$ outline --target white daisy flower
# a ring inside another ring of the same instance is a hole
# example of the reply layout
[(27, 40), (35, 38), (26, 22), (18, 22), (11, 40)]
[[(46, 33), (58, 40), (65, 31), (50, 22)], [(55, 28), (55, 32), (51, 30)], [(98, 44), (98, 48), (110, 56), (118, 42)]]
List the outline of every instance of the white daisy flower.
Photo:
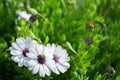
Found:
[(63, 73), (67, 71), (67, 70), (70, 66), (71, 65), (67, 62), (71, 59), (68, 57), (68, 55), (67, 51), (60, 46), (57, 46), (56, 48), (55, 44), (49, 45), (51, 44), (47, 44), (47, 46), (45, 46), (51, 48), (52, 52), (51, 54), (53, 55), (53, 59), (55, 62), (55, 67), (53, 72), (57, 73), (55, 74), (60, 74), (60, 72)]
[(21, 37), (22, 38), (18, 38), (17, 37), (16, 42), (12, 43), (12, 45), (9, 49), (11, 50), (10, 53), (12, 56), (12, 58), (11, 59), (18, 63), (19, 68), (20, 67), (25, 66), (27, 66), (27, 62), (28, 58), (26, 55), (26, 53), (30, 52), (29, 51), (29, 48), (34, 44), (36, 44), (36, 41), (32, 41), (30, 37), (28, 37), (25, 39)]
[(32, 15), (27, 13), (26, 11), (17, 11), (18, 19), (19, 20), (24, 19), (28, 21)]
[(55, 63), (53, 59), (53, 56), (50, 54), (51, 52), (50, 48), (46, 48), (46, 47), (42, 45), (37, 44), (35, 45), (30, 48), (30, 52), (26, 54), (30, 59), (29, 58), (28, 64), (29, 70), (31, 70), (33, 74), (35, 74), (39, 72), (39, 74), (41, 77), (45, 77), (45, 75), (50, 76), (51, 72), (51, 70), (54, 70), (54, 67)]

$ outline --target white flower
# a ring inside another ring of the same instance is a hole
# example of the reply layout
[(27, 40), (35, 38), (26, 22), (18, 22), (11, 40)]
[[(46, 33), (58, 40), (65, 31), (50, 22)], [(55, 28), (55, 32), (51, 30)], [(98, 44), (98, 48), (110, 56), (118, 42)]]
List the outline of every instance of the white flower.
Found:
[(32, 15), (27, 13), (26, 11), (17, 11), (18, 19), (19, 20), (24, 19), (28, 21)]
[(49, 45), (51, 44), (47, 44), (46, 48), (47, 47), (49, 47), (52, 51), (51, 55), (52, 54), (53, 55), (53, 59), (55, 62), (55, 67), (53, 72), (55, 72), (57, 74), (61, 73), (59, 72), (63, 73), (67, 71), (67, 70), (70, 66), (71, 65), (67, 62), (71, 59), (68, 57), (68, 55), (67, 51), (60, 46), (57, 46), (56, 48), (55, 44)]
[(53, 59), (53, 56), (50, 54), (51, 52), (50, 48), (48, 48), (42, 45), (37, 44), (35, 45), (30, 48), (30, 52), (26, 54), (30, 59), (29, 58), (28, 64), (29, 70), (31, 70), (33, 74), (35, 74), (39, 72), (39, 75), (42, 77), (46, 76), (44, 75), (50, 76), (51, 72), (51, 70), (54, 70), (54, 67), (55, 63)]
[(25, 39), (21, 37), (22, 38), (18, 38), (17, 37), (16, 42), (12, 43), (12, 45), (9, 49), (11, 50), (10, 53), (12, 56), (12, 60), (13, 60), (18, 63), (19, 68), (20, 67), (25, 66), (27, 66), (27, 62), (28, 58), (26, 55), (26, 53), (30, 52), (29, 51), (29, 48), (34, 44), (36, 44), (36, 41), (32, 41), (30, 37), (28, 37)]

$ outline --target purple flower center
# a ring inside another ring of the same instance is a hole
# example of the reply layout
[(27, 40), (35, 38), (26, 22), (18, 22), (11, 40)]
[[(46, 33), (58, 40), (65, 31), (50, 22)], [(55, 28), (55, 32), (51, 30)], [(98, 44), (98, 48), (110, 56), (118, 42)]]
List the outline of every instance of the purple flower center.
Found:
[(26, 53), (29, 52), (28, 48), (25, 48), (23, 51), (23, 55), (25, 58), (26, 56), (27, 58)]
[(38, 59), (38, 63), (43, 64), (45, 63), (45, 56), (43, 55), (39, 55), (37, 61)]
[(59, 61), (59, 57), (55, 55), (53, 55), (53, 59), (57, 64)]

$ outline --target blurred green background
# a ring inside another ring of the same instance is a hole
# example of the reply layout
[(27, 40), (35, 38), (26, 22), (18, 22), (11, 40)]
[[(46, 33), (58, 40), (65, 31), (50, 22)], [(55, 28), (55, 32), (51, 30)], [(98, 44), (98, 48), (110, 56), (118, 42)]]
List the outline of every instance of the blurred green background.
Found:
[[(0, 0), (0, 80), (63, 80), (61, 79), (70, 80), (120, 80), (120, 0)], [(55, 43), (58, 45), (62, 45), (68, 52), (71, 59), (70, 62), (71, 67), (69, 69), (66, 73), (58, 75), (53, 74), (49, 77), (42, 78), (38, 75), (34, 75), (26, 68), (25, 67), (19, 68), (16, 63), (11, 60), (11, 56), (9, 51), (8, 49), (11, 45), (12, 41), (13, 43), (17, 37), (27, 37), (25, 36), (30, 36), (34, 39), (38, 41), (38, 43), (41, 43), (46, 45), (48, 43)], [(18, 10), (22, 11), (24, 10), (36, 17), (36, 21), (34, 22), (23, 20), (19, 21), (18, 22), (16, 13)], [(33, 9), (44, 16), (46, 18), (45, 19), (31, 11), (31, 9)]]

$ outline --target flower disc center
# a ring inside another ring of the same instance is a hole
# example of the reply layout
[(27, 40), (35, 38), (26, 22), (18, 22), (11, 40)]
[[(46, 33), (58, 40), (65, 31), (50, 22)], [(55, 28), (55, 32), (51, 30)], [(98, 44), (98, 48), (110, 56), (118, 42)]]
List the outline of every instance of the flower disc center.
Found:
[(28, 48), (25, 48), (23, 51), (23, 55), (25, 58), (26, 56), (27, 58), (26, 53), (29, 52)]
[(57, 64), (59, 61), (59, 57), (55, 55), (53, 55), (53, 59)]
[(38, 57), (38, 61), (40, 64), (44, 64), (45, 62), (45, 56), (43, 55), (39, 55)]

